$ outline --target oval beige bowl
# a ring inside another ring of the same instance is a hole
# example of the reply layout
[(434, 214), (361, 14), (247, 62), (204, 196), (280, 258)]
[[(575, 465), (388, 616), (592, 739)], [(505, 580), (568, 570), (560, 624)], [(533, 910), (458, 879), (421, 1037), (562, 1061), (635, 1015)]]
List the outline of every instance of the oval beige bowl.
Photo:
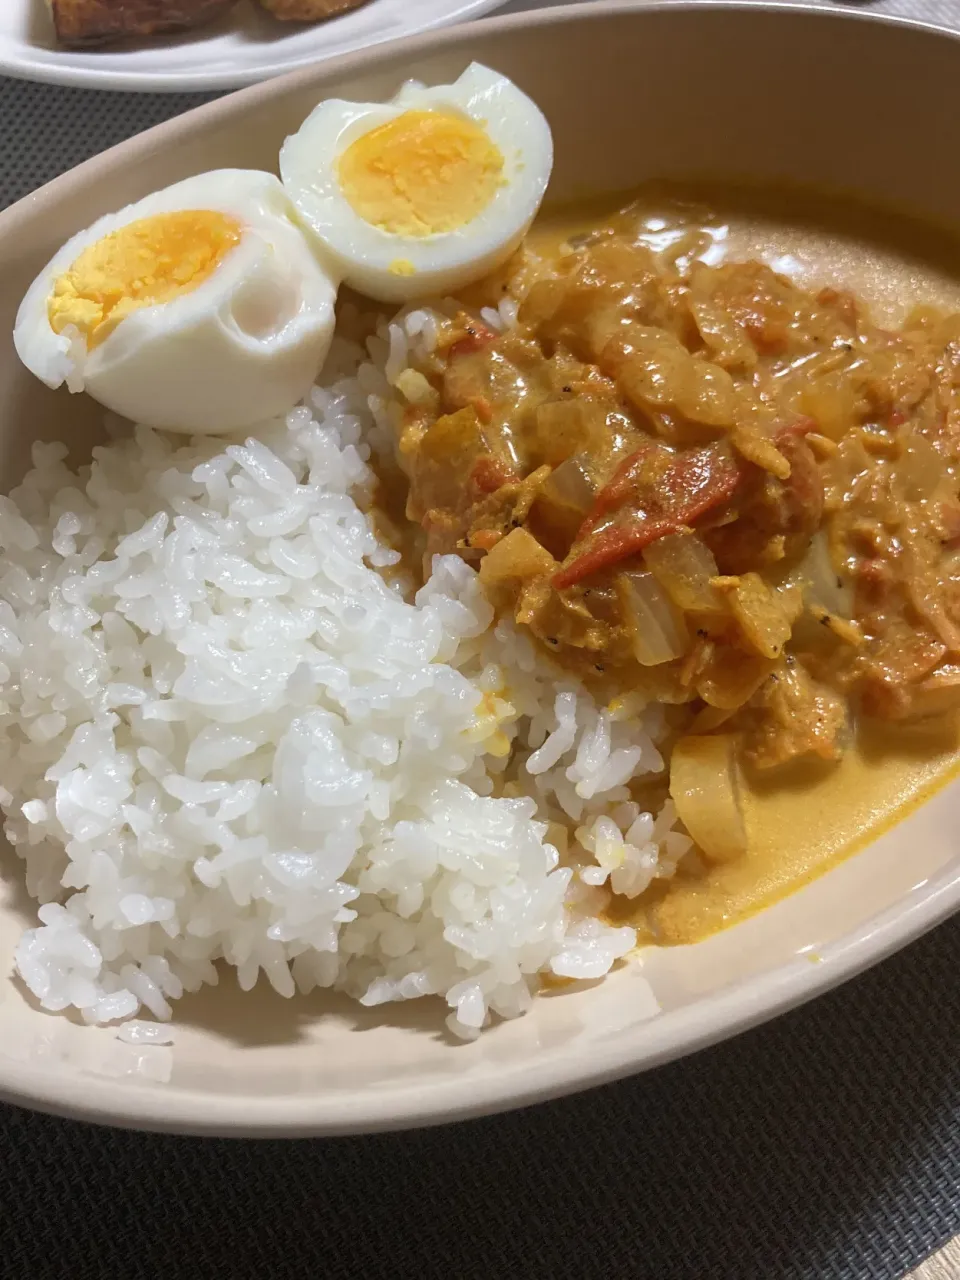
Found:
[[(960, 206), (960, 169), (955, 160), (960, 101), (960, 40), (942, 31), (813, 9), (673, 2), (663, 5), (610, 4), (542, 11), (435, 34), (352, 56), (231, 96), (151, 131), (89, 162), (0, 216), (0, 427), (0, 488), (7, 489), (20, 477), (33, 434), (88, 443), (93, 414), (80, 398), (46, 392), (18, 366), (9, 336), (18, 299), (36, 271), (62, 241), (102, 213), (202, 169), (235, 165), (274, 169), (279, 145), (321, 98), (333, 94), (372, 100), (391, 94), (405, 77), (448, 82), (475, 58), (509, 75), (539, 102), (551, 121), (558, 150), (553, 195), (560, 198), (628, 187), (647, 177), (721, 175), (851, 188), (873, 202), (903, 204), (942, 223), (956, 223)], [(653, 951), (590, 989), (543, 996), (526, 1018), (494, 1027), (477, 1044), (455, 1045), (443, 1036), (440, 1009), (406, 1005), (370, 1013), (343, 1000), (282, 1000), (260, 989), (242, 996), (229, 981), (177, 1007), (173, 1047), (125, 1045), (108, 1029), (92, 1029), (35, 1009), (9, 978), (0, 987), (0, 1096), (10, 1101), (109, 1123), (201, 1133), (296, 1135), (362, 1131), (444, 1121), (528, 1103), (635, 1072), (707, 1045), (814, 996), (882, 958), (960, 906), (959, 784), (954, 784), (881, 839), (787, 900), (707, 942)], [(0, 919), (1, 972), (9, 975), (13, 945), (31, 910), (11, 857)]]

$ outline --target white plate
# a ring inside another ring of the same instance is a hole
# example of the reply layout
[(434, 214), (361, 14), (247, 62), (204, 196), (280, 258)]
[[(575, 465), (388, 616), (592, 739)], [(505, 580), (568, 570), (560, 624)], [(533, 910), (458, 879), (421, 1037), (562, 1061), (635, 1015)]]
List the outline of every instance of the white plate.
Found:
[[(405, 77), (449, 83), (474, 59), (510, 77), (539, 104), (552, 126), (557, 154), (551, 189), (558, 200), (616, 190), (653, 176), (731, 175), (853, 191), (871, 204), (890, 207), (905, 198), (931, 223), (958, 226), (960, 167), (942, 160), (955, 153), (960, 105), (960, 37), (904, 23), (881, 22), (847, 8), (609, 0), (452, 29), (320, 66), (210, 103), (98, 156), (0, 214), (0, 494), (21, 479), (32, 438), (71, 439), (78, 451), (101, 414), (94, 402), (49, 391), (17, 362), (10, 337), (18, 301), (41, 266), (76, 229), (164, 185), (214, 167), (273, 167), (284, 138), (323, 97), (383, 98)], [(111, 1028), (83, 1026), (65, 1016), (43, 1014), (12, 977), (12, 951), (24, 926), (37, 918), (15, 858), (0, 856), (0, 1099), (116, 1124), (240, 1136), (325, 1134), (402, 1127), (476, 1115), (551, 1097), (657, 1065), (738, 1032), (842, 982), (960, 909), (960, 778), (897, 826), (805, 888), (724, 932), (689, 946), (651, 948), (603, 982), (542, 995), (525, 1017), (493, 1026), (474, 1044), (455, 1044), (441, 1033), (443, 1009), (420, 1000), (372, 1009), (316, 993), (286, 1001), (263, 986), (244, 995), (232, 979), (176, 1003), (172, 1045), (125, 1045)], [(841, 1073), (843, 1041), (817, 1046)], [(835, 122), (857, 120), (856, 164), (852, 164), (848, 132)], [(874, 92), (897, 67), (897, 94)], [(817, 93), (800, 93), (813, 66), (818, 69)]]
[(194, 91), (237, 88), (321, 59), (478, 16), (499, 6), (504, 0), (371, 0), (359, 9), (314, 25), (280, 23), (261, 11), (251, 0), (244, 0), (220, 20), (191, 32), (85, 51), (58, 48), (45, 0), (4, 0), (0, 7), (0, 74), (28, 80), (90, 88), (142, 91)]

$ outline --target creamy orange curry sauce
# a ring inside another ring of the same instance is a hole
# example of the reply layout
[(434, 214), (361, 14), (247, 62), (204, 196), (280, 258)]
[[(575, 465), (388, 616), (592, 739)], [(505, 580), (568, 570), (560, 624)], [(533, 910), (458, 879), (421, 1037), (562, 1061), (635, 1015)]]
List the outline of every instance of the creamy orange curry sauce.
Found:
[(443, 331), (398, 432), (407, 517), (418, 531), (421, 554), (455, 551), (477, 566), (490, 601), (532, 633), (553, 660), (626, 709), (654, 698), (670, 706), (669, 776), (645, 785), (651, 805), (669, 795), (702, 854), (625, 910), (661, 941), (691, 941), (789, 891), (900, 815), (957, 768), (960, 685), (960, 282), (956, 244), (894, 220), (738, 192), (651, 192), (541, 218), (520, 255), (466, 298), (472, 308), (520, 298), (518, 324), (499, 334), (463, 314)]

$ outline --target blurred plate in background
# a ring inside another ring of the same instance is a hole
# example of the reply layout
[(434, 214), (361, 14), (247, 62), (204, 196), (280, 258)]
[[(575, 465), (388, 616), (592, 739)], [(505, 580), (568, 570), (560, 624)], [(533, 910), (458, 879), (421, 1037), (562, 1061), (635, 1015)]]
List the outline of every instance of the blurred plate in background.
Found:
[(0, 8), (0, 75), (56, 84), (134, 91), (199, 91), (209, 89), (229, 89), (250, 84), (326, 57), (475, 17), (498, 7), (502, 0), (369, 0), (359, 8), (317, 24), (281, 23), (260, 10), (251, 0), (244, 0), (217, 22), (188, 32), (82, 51), (58, 47), (46, 0), (7, 0)]

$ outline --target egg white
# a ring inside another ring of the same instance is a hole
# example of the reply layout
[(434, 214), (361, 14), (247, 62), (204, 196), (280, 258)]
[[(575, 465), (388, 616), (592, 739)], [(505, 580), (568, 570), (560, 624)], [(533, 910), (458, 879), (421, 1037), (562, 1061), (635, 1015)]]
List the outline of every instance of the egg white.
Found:
[[(543, 200), (552, 168), (553, 152), (550, 128), (538, 107), (507, 78), (475, 62), (452, 84), (427, 88), (417, 82), (407, 82), (390, 103), (378, 104), (329, 100), (320, 104), (284, 144), (280, 154), (281, 178), (304, 224), (315, 235), (331, 268), (354, 288), (372, 298), (389, 303), (453, 290), (495, 269), (516, 250)], [(389, 233), (361, 218), (342, 193), (337, 176), (337, 160), (357, 138), (411, 110), (457, 111), (480, 125), (504, 158), (503, 184), (482, 212), (458, 229), (421, 238)], [(411, 264), (413, 274), (400, 275), (390, 266), (399, 261)]]
[[(333, 335), (337, 281), (323, 268), (294, 218), (292, 206), (276, 176), (254, 170), (220, 170), (194, 176), (104, 217), (66, 243), (37, 277), (18, 310), (14, 343), (22, 362), (47, 385), (86, 391), (105, 406), (126, 417), (151, 426), (192, 433), (233, 432), (288, 411), (305, 395), (320, 370)], [(203, 282), (168, 301), (135, 309), (92, 351), (74, 329), (57, 334), (50, 325), (46, 306), (55, 284), (88, 246), (134, 221), (161, 213), (205, 209), (233, 216), (241, 224), (241, 238)]]

